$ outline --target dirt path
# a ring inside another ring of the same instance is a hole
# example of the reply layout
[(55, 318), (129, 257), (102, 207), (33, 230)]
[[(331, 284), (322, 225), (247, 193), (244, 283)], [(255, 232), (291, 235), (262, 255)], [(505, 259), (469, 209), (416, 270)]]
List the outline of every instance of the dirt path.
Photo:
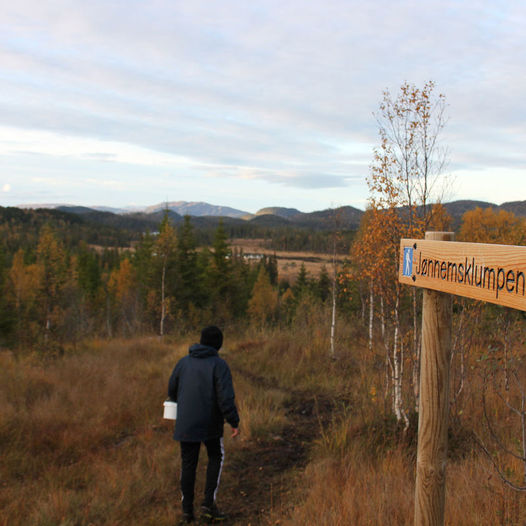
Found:
[[(268, 439), (251, 441), (243, 444), (236, 450), (230, 451), (226, 469), (221, 485), (221, 504), (228, 512), (230, 525), (261, 526), (276, 523), (271, 521), (271, 511), (279, 510), (281, 515), (286, 513), (292, 504), (292, 491), (296, 486), (299, 475), (308, 462), (309, 452), (314, 441), (320, 434), (320, 423), (326, 423), (330, 417), (334, 404), (328, 400), (323, 400), (306, 393), (284, 390), (287, 394), (286, 413), (290, 423), (283, 428), (279, 434)], [(256, 383), (267, 383), (265, 379), (259, 378), (233, 367), (235, 372), (249, 378)]]

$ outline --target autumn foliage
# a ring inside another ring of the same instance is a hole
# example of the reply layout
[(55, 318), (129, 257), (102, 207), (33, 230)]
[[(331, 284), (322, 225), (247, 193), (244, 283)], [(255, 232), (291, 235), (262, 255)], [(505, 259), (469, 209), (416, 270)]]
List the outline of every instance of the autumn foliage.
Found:
[(484, 209), (478, 207), (474, 210), (464, 213), (462, 223), (458, 237), (458, 241), (463, 241), (483, 243), (494, 243), (512, 245), (523, 245), (526, 239), (524, 227), (525, 227), (524, 220), (505, 210), (495, 211), (492, 207)]

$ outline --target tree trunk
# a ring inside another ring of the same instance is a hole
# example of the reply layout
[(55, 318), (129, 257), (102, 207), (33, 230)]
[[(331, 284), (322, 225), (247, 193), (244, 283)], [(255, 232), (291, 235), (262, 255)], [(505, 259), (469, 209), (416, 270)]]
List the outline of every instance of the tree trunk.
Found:
[(373, 337), (373, 328), (374, 306), (373, 283), (370, 279), (369, 288), (369, 342), (368, 346), (370, 351), (372, 349)]
[(44, 339), (45, 344), (47, 345), (49, 338), (51, 328), (51, 324), (50, 315), (49, 309), (47, 309), (46, 316)]
[(382, 339), (385, 340), (385, 334), (386, 326), (385, 321), (384, 302), (383, 296), (381, 294), (380, 298), (380, 302), (381, 322), (381, 331)]
[(162, 338), (164, 334), (164, 323), (166, 315), (165, 296), (165, 281), (166, 267), (166, 263), (163, 263), (161, 283), (161, 306), (160, 329), (160, 337)]
[(337, 293), (336, 286), (337, 276), (337, 272), (335, 256), (335, 246), (333, 252), (333, 269), (332, 292), (332, 313), (331, 324), (330, 347), (331, 357), (335, 357), (335, 333), (336, 313)]
[(112, 331), (111, 318), (111, 312), (110, 297), (107, 291), (106, 292), (106, 324), (107, 336), (111, 339), (113, 335)]
[(399, 287), (397, 287), (396, 296), (396, 300), (394, 312), (395, 322), (393, 338), (393, 376), (392, 380), (393, 384), (393, 409), (398, 422), (404, 420), (404, 429), (409, 428), (409, 421), (403, 407), (403, 398), (402, 394), (403, 378), (403, 344), (399, 340), (399, 308), (400, 298)]
[(334, 357), (335, 355), (335, 333), (336, 311), (336, 298), (335, 283), (333, 283), (332, 306), (331, 332), (330, 338), (331, 356)]

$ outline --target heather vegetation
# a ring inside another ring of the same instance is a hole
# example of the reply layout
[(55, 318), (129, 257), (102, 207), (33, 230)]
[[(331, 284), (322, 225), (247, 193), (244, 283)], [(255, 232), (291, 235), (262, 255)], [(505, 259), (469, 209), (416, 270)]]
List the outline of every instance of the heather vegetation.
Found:
[[(336, 354), (330, 357), (328, 308), (305, 307), (290, 327), (279, 329), (269, 327), (226, 328), (226, 345), (222, 352), (232, 367), (242, 421), (240, 441), (227, 440), (227, 460), (220, 496), (224, 508), (231, 512), (233, 524), (411, 524), (413, 511), (416, 415), (411, 413), (409, 430), (395, 421), (385, 378), (383, 345), (368, 346), (367, 322), (358, 315), (337, 318)], [(171, 439), (171, 425), (160, 418), (170, 369), (196, 337), (170, 334), (161, 341), (156, 337), (86, 341), (58, 358), (48, 359), (32, 353), (2, 352), (0, 374), (0, 441), (2, 446), (0, 499), (1, 525), (50, 524), (173, 524), (179, 512), (178, 453)], [(521, 420), (508, 406), (521, 407), (521, 393), (516, 380), (524, 376), (520, 329), (523, 320), (496, 309), (473, 304), (457, 304), (464, 314), (457, 321), (453, 371), (446, 523), (468, 525), (522, 524), (526, 518), (523, 496), (503, 482), (491, 462), (496, 461), (503, 474), (521, 484), (522, 462), (508, 453), (520, 454)], [(380, 341), (381, 326), (375, 322), (375, 337)], [(492, 452), (491, 459), (484, 453), (479, 441)], [(499, 437), (496, 443), (487, 422)]]

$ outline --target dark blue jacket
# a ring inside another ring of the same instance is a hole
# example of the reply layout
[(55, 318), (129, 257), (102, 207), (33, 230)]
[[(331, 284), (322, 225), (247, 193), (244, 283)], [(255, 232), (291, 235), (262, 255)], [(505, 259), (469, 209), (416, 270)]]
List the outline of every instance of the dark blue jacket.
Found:
[(235, 402), (235, 397), (230, 369), (226, 362), (218, 356), (218, 352), (215, 348), (199, 344), (195, 344), (190, 347), (188, 355), (179, 360), (172, 373), (169, 381), (168, 394), (169, 398), (177, 403), (177, 417), (173, 438), (179, 441), (199, 442), (223, 436), (223, 425), (225, 419), (232, 427), (237, 428), (239, 424), (239, 418)]

